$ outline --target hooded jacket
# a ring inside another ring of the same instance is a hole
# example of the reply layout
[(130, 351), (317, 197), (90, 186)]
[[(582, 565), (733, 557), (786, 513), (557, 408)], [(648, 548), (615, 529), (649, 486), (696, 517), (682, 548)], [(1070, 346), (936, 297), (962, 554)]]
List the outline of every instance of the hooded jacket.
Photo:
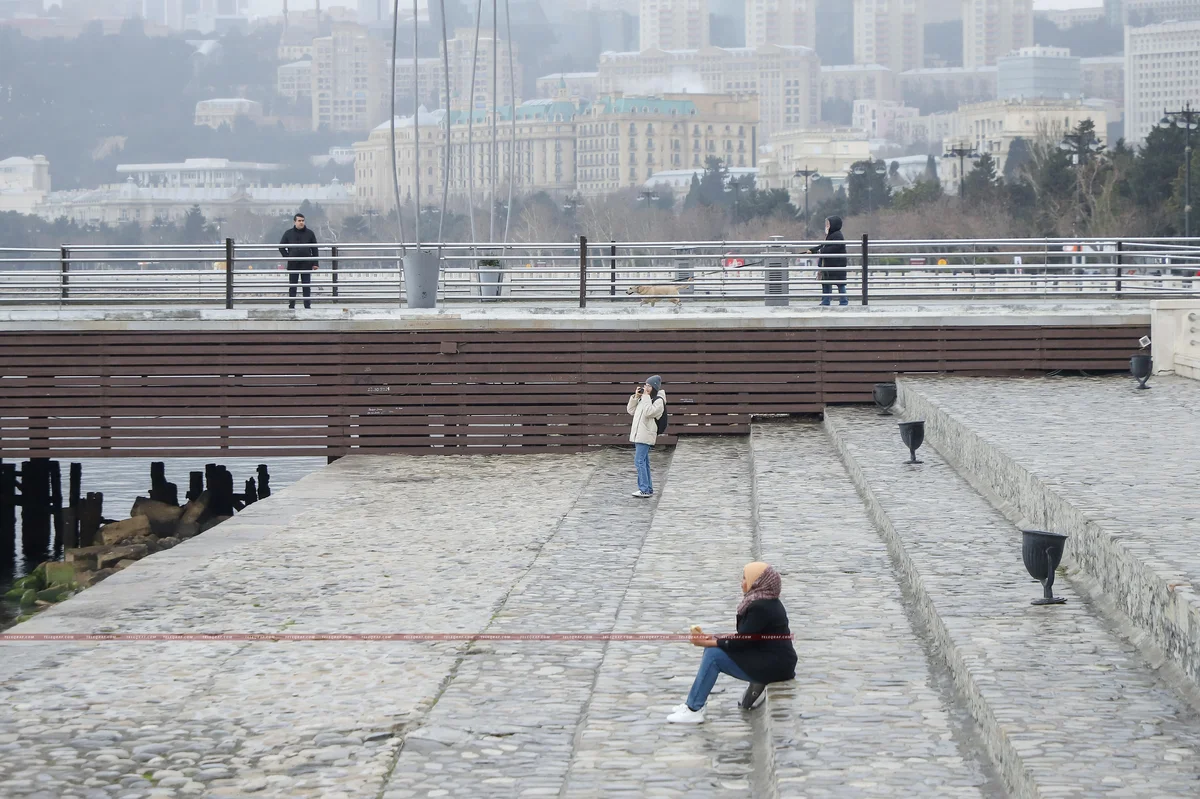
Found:
[(314, 232), (308, 228), (301, 230), (293, 226), (285, 231), (281, 239), (279, 251), (284, 258), (288, 259), (288, 269), (292, 270), (311, 269), (317, 266), (318, 250), (316, 246), (317, 240)]
[(847, 251), (842, 230), (842, 219), (836, 215), (828, 218), (830, 229), (825, 239), (826, 243), (814, 251), (831, 257), (823, 257), (819, 260), (820, 265), (819, 280), (825, 283), (845, 283), (847, 279), (847, 267), (848, 259), (844, 256)]

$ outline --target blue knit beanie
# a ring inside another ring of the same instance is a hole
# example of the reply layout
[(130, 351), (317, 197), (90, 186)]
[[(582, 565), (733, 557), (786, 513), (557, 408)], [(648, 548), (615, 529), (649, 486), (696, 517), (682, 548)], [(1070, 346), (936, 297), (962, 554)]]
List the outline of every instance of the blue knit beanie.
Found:
[(655, 375), (648, 378), (645, 382), (651, 386), (655, 391), (661, 390), (662, 384), (662, 380), (660, 376)]

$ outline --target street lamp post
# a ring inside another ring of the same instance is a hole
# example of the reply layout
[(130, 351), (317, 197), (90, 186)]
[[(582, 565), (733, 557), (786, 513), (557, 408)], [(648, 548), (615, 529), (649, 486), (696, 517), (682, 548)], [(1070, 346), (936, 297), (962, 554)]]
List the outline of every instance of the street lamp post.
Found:
[(964, 181), (965, 159), (969, 158), (975, 159), (981, 156), (975, 148), (962, 145), (956, 145), (948, 150), (946, 155), (952, 157), (957, 157), (959, 160), (959, 197), (960, 203), (964, 198)]
[(656, 202), (659, 198), (658, 192), (648, 189), (644, 189), (639, 192), (638, 198), (640, 202), (645, 202), (648, 208), (652, 202)]
[(564, 200), (563, 209), (573, 217), (582, 200), (578, 195), (568, 195)]
[(1181, 128), (1185, 131), (1185, 176), (1184, 191), (1185, 195), (1184, 206), (1184, 237), (1190, 240), (1190, 226), (1191, 204), (1190, 197), (1192, 152), (1191, 137), (1192, 133), (1200, 124), (1200, 109), (1194, 109), (1189, 101), (1181, 111), (1166, 111), (1158, 126), (1168, 128), (1173, 126)]
[(809, 197), (810, 180), (814, 180), (820, 177), (818, 171), (814, 169), (810, 169), (806, 167), (793, 173), (795, 177), (802, 177), (804, 180), (804, 185), (805, 205), (804, 209), (805, 215), (805, 235), (807, 239), (810, 234)]
[(738, 221), (739, 215), (740, 193), (749, 190), (750, 186), (745, 182), (736, 178), (732, 178), (724, 190), (727, 192), (733, 192), (733, 221), (735, 225)]
[(866, 185), (868, 205), (868, 213), (872, 213), (873, 209), (870, 172), (882, 176), (886, 174), (887, 170), (886, 164), (882, 160), (877, 163), (869, 161), (865, 163), (860, 163), (853, 168), (854, 174), (867, 177)]

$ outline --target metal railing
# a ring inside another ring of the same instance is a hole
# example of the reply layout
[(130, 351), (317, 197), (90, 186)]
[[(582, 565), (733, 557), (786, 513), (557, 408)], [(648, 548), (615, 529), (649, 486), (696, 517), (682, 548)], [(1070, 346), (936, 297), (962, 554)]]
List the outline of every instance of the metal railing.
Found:
[[(764, 303), (774, 305), (815, 303), (827, 289), (834, 300), (866, 305), (871, 302), (1138, 299), (1200, 296), (1200, 242), (1177, 239), (1102, 239), (871, 240), (864, 236), (847, 242), (846, 266), (823, 274), (817, 256), (807, 253), (822, 241), (654, 242), (599, 242), (441, 245), (440, 303), (478, 302), (541, 304), (660, 303)], [(0, 248), (0, 306), (135, 307), (189, 306), (270, 308), (289, 303), (289, 270), (275, 245), (226, 242), (212, 245), (142, 246), (72, 245), (54, 249)], [(341, 243), (319, 247), (319, 269), (311, 274), (312, 301), (316, 306), (367, 307), (397, 306), (405, 300), (400, 244)], [(295, 300), (303, 302), (301, 283)]]

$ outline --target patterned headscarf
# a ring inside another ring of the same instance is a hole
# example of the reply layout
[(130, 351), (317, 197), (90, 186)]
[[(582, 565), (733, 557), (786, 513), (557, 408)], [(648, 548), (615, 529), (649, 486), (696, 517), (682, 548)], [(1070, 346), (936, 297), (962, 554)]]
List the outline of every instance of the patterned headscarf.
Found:
[(741, 616), (752, 602), (764, 599), (778, 599), (781, 591), (781, 575), (771, 566), (767, 566), (751, 586), (749, 591), (745, 593), (743, 598), (737, 608), (736, 615)]

